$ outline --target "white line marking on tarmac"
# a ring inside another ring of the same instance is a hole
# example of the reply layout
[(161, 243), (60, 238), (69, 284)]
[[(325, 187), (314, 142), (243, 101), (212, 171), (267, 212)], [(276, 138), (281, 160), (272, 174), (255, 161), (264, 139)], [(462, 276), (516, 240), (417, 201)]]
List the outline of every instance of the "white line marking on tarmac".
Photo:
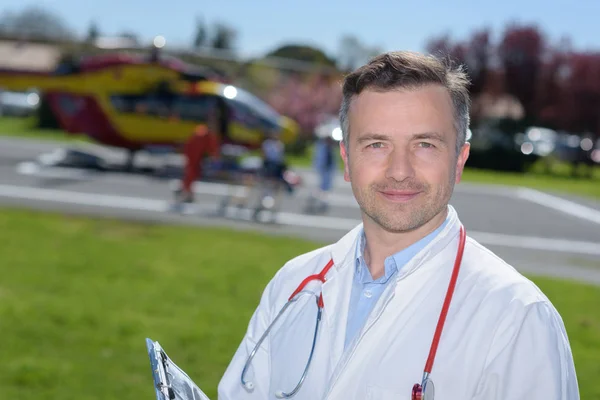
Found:
[(519, 188), (517, 191), (517, 196), (522, 199), (568, 214), (582, 219), (588, 221), (600, 224), (600, 211), (594, 209), (577, 203), (541, 192), (533, 189), (525, 188)]
[(22, 162), (16, 165), (16, 169), (17, 173), (24, 175), (51, 178), (69, 179), (78, 180), (88, 180), (92, 178), (94, 174), (92, 171), (83, 169), (60, 167), (43, 167), (34, 162)]
[(483, 244), (526, 249), (549, 251), (595, 255), (600, 256), (600, 243), (567, 240), (565, 239), (557, 239), (512, 235), (482, 232), (474, 231), (470, 231), (469, 235)]
[[(166, 212), (171, 209), (170, 203), (165, 200), (78, 192), (7, 185), (0, 185), (0, 197), (29, 200), (46, 201), (71, 204), (143, 211)], [(511, 235), (471, 231), (470, 236), (483, 244), (537, 250), (596, 255), (600, 257), (600, 243)], [(279, 223), (290, 225), (347, 231), (355, 227), (361, 221), (357, 219), (322, 216), (315, 216), (281, 212), (277, 215)], [(205, 211), (216, 210), (216, 204), (195, 204), (185, 208), (184, 213), (189, 214), (201, 210)]]
[(147, 211), (168, 211), (168, 202), (162, 200), (143, 198), (100, 194), (37, 188), (7, 185), (0, 185), (0, 196), (18, 199), (47, 201), (63, 203), (102, 207), (127, 209)]

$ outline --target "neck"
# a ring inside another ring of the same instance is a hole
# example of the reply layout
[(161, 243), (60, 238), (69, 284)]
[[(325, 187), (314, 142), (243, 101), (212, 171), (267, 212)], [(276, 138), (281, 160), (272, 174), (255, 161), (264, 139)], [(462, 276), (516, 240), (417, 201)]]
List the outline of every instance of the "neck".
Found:
[(413, 230), (404, 232), (392, 232), (385, 229), (366, 216), (363, 226), (366, 240), (366, 244), (364, 254), (365, 261), (372, 275), (373, 279), (377, 279), (385, 274), (385, 268), (384, 263), (386, 258), (408, 247), (417, 242), (441, 226), (447, 217), (448, 212), (446, 208), (425, 224)]

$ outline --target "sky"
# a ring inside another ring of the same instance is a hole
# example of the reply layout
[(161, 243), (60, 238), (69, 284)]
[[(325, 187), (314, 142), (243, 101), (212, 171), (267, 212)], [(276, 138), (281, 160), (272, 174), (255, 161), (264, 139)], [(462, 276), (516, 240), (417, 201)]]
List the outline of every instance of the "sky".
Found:
[(84, 35), (92, 21), (96, 22), (103, 34), (112, 35), (125, 31), (135, 32), (149, 44), (156, 35), (165, 36), (167, 45), (186, 46), (191, 45), (197, 16), (210, 23), (224, 22), (237, 30), (236, 51), (241, 56), (263, 55), (283, 44), (291, 43), (316, 45), (332, 56), (339, 54), (339, 39), (346, 34), (356, 35), (366, 45), (375, 46), (383, 50), (407, 50), (424, 51), (428, 39), (444, 34), (463, 40), (473, 31), (487, 26), (491, 28), (495, 41), (509, 22), (535, 24), (544, 32), (551, 43), (556, 43), (563, 37), (569, 37), (574, 49), (600, 51), (600, 0), (497, 0), (447, 1), (418, 0), (408, 1), (394, 0), (363, 2), (348, 0), (210, 0), (206, 1), (178, 0), (42, 0), (33, 2), (28, 0), (0, 0), (0, 12), (21, 10), (26, 6), (35, 4), (54, 12), (79, 34)]

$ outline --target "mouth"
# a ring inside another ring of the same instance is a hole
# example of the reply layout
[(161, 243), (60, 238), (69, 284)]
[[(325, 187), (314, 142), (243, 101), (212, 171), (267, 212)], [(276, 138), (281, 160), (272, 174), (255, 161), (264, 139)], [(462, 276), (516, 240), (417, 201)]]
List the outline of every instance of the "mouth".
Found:
[(399, 203), (404, 203), (412, 200), (418, 196), (422, 192), (418, 191), (405, 191), (387, 190), (378, 192), (383, 196), (383, 197), (389, 201)]

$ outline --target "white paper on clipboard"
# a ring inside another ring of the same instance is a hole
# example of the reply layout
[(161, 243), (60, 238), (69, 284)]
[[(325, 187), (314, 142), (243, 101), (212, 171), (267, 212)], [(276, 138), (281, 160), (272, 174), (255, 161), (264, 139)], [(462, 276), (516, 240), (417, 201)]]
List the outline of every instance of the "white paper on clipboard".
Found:
[(190, 379), (188, 375), (169, 358), (158, 342), (153, 341), (147, 337), (146, 345), (151, 366), (154, 385), (157, 400), (210, 400), (194, 382)]

